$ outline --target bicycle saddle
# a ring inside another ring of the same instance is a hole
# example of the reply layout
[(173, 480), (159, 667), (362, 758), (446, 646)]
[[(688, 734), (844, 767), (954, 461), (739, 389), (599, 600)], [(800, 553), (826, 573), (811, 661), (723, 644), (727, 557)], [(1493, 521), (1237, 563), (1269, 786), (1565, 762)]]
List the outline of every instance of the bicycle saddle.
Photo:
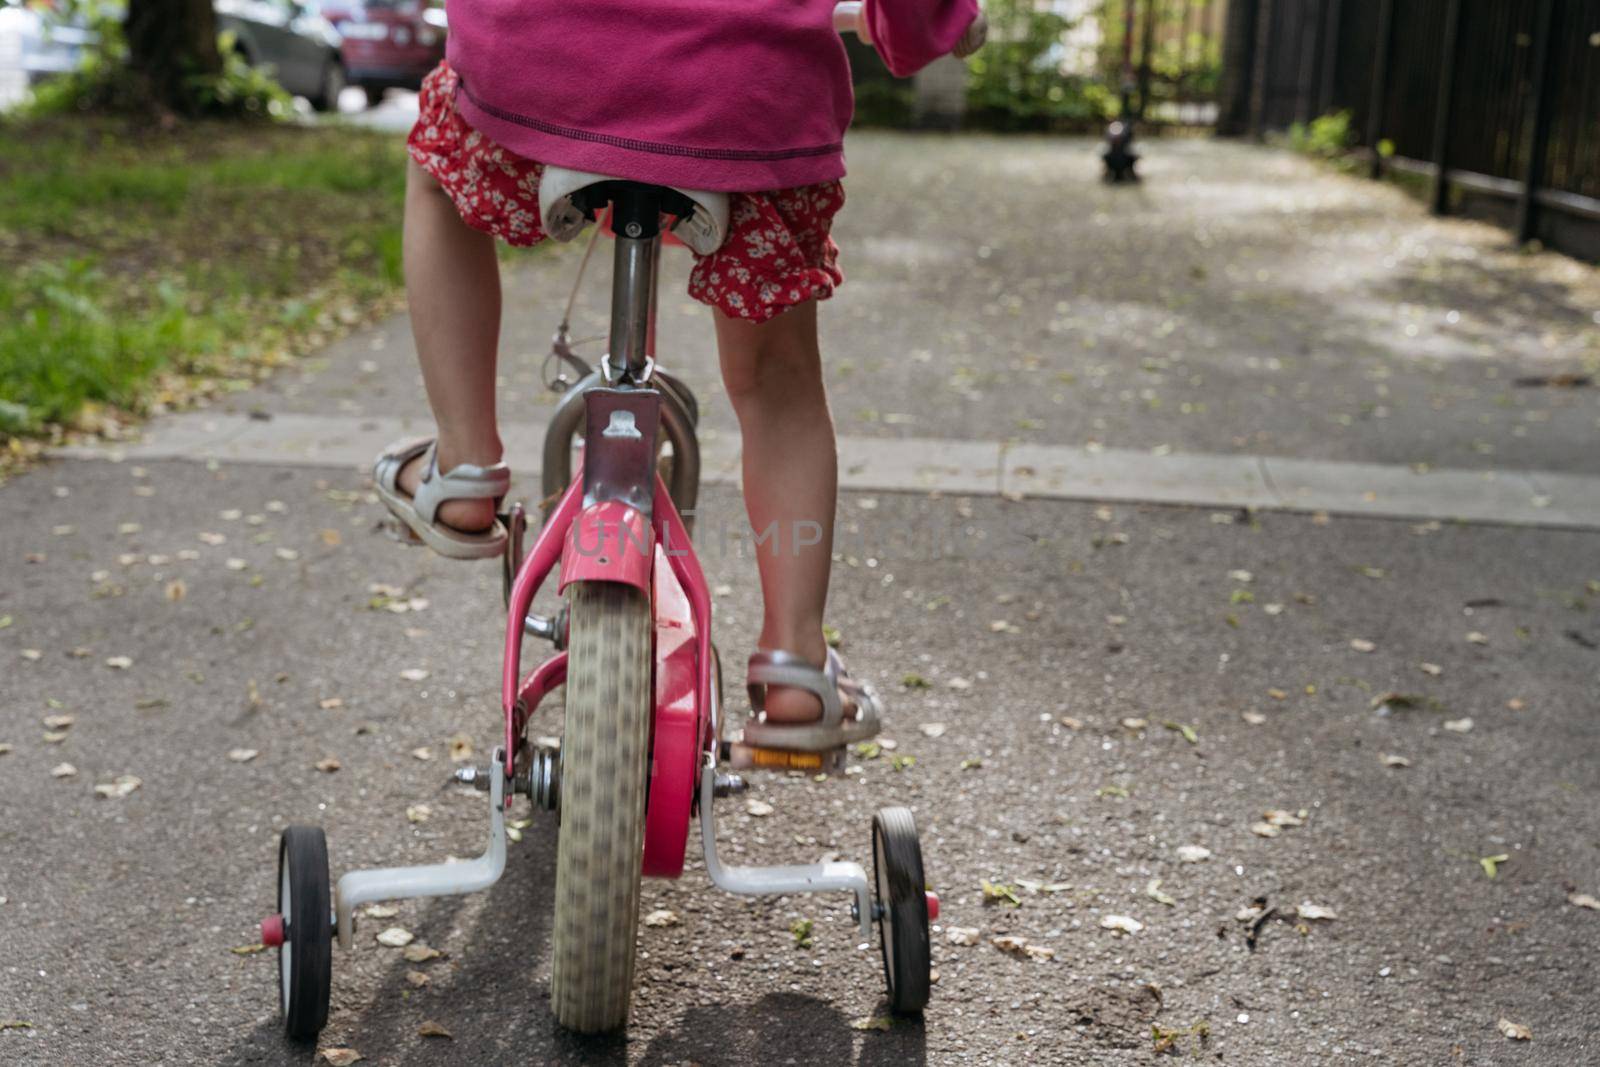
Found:
[(596, 205), (582, 194), (598, 186), (628, 186), (658, 192), (663, 211), (678, 216), (672, 231), (699, 255), (710, 255), (721, 245), (727, 235), (730, 197), (727, 193), (658, 186), (554, 166), (546, 166), (540, 180), (539, 206), (541, 222), (546, 233), (558, 241), (571, 241), (594, 219)]

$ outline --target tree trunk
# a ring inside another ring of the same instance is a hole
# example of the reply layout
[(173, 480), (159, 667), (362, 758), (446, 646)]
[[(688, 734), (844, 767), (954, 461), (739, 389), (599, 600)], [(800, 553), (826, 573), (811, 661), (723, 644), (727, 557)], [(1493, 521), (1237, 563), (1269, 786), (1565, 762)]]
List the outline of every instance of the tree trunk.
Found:
[(155, 106), (183, 114), (192, 114), (196, 109), (196, 95), (191, 78), (220, 74), (222, 63), (217, 46), (216, 20), (211, 0), (129, 0), (124, 32), (129, 50), (129, 67), (144, 83)]

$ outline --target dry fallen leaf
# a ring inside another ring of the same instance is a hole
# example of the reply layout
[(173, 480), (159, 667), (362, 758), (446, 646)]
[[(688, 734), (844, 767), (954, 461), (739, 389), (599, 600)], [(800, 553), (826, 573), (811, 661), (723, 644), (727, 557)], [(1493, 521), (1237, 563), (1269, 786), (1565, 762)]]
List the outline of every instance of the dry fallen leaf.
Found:
[(1372, 641), (1359, 638), (1355, 638), (1350, 640), (1350, 646), (1353, 650), (1364, 653), (1369, 653), (1374, 651), (1376, 646)]
[(171, 602), (177, 602), (182, 600), (186, 597), (187, 591), (186, 583), (181, 579), (174, 579), (165, 586), (165, 598)]
[(1209, 859), (1212, 854), (1207, 847), (1192, 844), (1177, 847), (1176, 854), (1180, 863), (1199, 863)]
[(1148, 720), (1136, 717), (1129, 717), (1121, 719), (1121, 725), (1125, 728), (1132, 731), (1137, 731), (1145, 729), (1148, 725)]
[(408, 970), (405, 976), (408, 983), (415, 988), (420, 988), (429, 984), (431, 980), (429, 976), (424, 972), (413, 970)]
[(43, 717), (42, 724), (50, 730), (64, 730), (70, 728), (75, 722), (74, 716), (67, 714), (57, 714)]
[(947, 683), (948, 687), (960, 691), (970, 690), (973, 684), (970, 680), (960, 677), (952, 677)]
[(1452, 732), (1465, 733), (1472, 731), (1474, 725), (1473, 720), (1469, 717), (1455, 720), (1447, 720), (1442, 724), (1444, 729)]
[(770, 804), (760, 800), (752, 798), (746, 802), (746, 810), (751, 816), (760, 817), (764, 817), (770, 815), (775, 811), (774, 807)]
[(405, 680), (413, 682), (420, 682), (426, 680), (430, 675), (430, 671), (420, 668), (408, 668), (400, 671), (400, 676)]
[(426, 804), (415, 804), (407, 807), (405, 812), (407, 820), (414, 824), (419, 824), (427, 821), (432, 816), (432, 808)]
[(412, 750), (411, 755), (415, 758), (421, 761), (431, 761), (434, 757), (434, 753), (430, 747), (424, 746)]
[(126, 656), (114, 656), (106, 659), (105, 664), (108, 668), (123, 670), (130, 668), (133, 662), (131, 658)]
[(1525, 710), (1526, 706), (1525, 702), (1519, 698), (1511, 698), (1506, 702), (1506, 706), (1509, 710), (1516, 711), (1520, 711)]
[(657, 909), (646, 914), (642, 920), (644, 925), (650, 927), (666, 927), (678, 925), (682, 922), (676, 913), (667, 909)]
[(438, 1022), (431, 1020), (425, 1020), (418, 1028), (419, 1037), (453, 1039), (453, 1035)]
[(1507, 1039), (1521, 1041), (1531, 1040), (1532, 1036), (1531, 1030), (1525, 1025), (1517, 1023), (1502, 1017), (1497, 1024), (1500, 1031)]
[(1488, 639), (1486, 635), (1477, 631), (1471, 631), (1466, 636), (1466, 640), (1471, 643), (1483, 645), (1488, 644)]
[(877, 1015), (855, 1019), (850, 1023), (852, 1029), (864, 1031), (872, 1030), (883, 1031), (889, 1031), (892, 1026), (892, 1020), (890, 1016)]
[(336, 1047), (321, 1050), (320, 1055), (331, 1067), (349, 1067), (365, 1058), (358, 1052), (352, 1048)]
[(8, 743), (0, 743), (0, 756), (8, 754), (13, 751), (13, 746)]
[(1281, 832), (1278, 827), (1266, 822), (1257, 822), (1250, 826), (1251, 832), (1259, 836), (1267, 838), (1272, 838), (1278, 836)]
[(424, 944), (417, 943), (405, 946), (402, 955), (405, 960), (412, 963), (420, 963), (439, 958), (443, 955), (440, 951)]
[(449, 756), (452, 762), (461, 763), (471, 759), (474, 751), (470, 738), (463, 734), (459, 734), (452, 737), (448, 743)]
[(388, 947), (404, 947), (410, 944), (414, 939), (414, 934), (402, 927), (395, 926), (387, 928), (375, 935), (375, 939), (380, 943)]
[(240, 748), (236, 748), (229, 751), (227, 756), (230, 761), (238, 763), (243, 763), (248, 762), (256, 758), (259, 753), (256, 749)]
[(379, 904), (369, 904), (363, 910), (363, 915), (370, 918), (379, 919), (393, 918), (399, 914), (399, 908), (393, 905)]
[(1425, 673), (1436, 677), (1442, 674), (1443, 669), (1440, 665), (1429, 662), (1423, 662), (1419, 664), (1419, 668)]
[(101, 797), (113, 799), (124, 798), (141, 787), (143, 781), (136, 776), (128, 775), (120, 775), (113, 782), (94, 785), (94, 792)]
[(321, 710), (334, 710), (342, 707), (344, 702), (340, 697), (330, 697), (319, 700), (318, 705)]
[(23, 658), (31, 662), (40, 660), (43, 654), (41, 650), (37, 649), (28, 648), (20, 650)]
[(1241, 713), (1242, 720), (1251, 725), (1263, 725), (1267, 720), (1267, 716), (1261, 713), (1252, 711), (1246, 711)]
[(1573, 892), (1566, 897), (1569, 904), (1577, 907), (1600, 911), (1600, 900), (1589, 894), (1577, 892)]
[(336, 757), (327, 757), (314, 764), (315, 769), (324, 773), (334, 773), (341, 769), (342, 763)]
[(74, 777), (79, 773), (73, 764), (64, 762), (53, 767), (50, 773), (53, 778), (60, 779)]
[(1263, 816), (1266, 822), (1277, 827), (1297, 827), (1303, 825), (1309, 813), (1304, 810), (1297, 813), (1279, 809), (1264, 811)]
[(1136, 934), (1144, 928), (1144, 924), (1132, 917), (1117, 915), (1105, 915), (1100, 922), (1100, 927), (1123, 934)]
[(1177, 902), (1175, 898), (1161, 890), (1162, 879), (1151, 879), (1145, 890), (1145, 895), (1151, 899), (1166, 906), (1176, 906)]
[(1304, 902), (1297, 906), (1296, 912), (1299, 919), (1308, 921), (1323, 920), (1331, 921), (1337, 919), (1337, 915), (1334, 909), (1309, 902)]
[(920, 731), (926, 736), (930, 738), (936, 738), (940, 737), (945, 733), (947, 728), (945, 723), (940, 722), (930, 722), (919, 724)]
[(1403, 756), (1392, 754), (1381, 754), (1380, 761), (1383, 766), (1391, 768), (1406, 768), (1411, 766), (1411, 761), (1407, 758)]
[(952, 945), (969, 946), (976, 945), (980, 937), (980, 930), (976, 928), (969, 928), (953, 926), (947, 928), (946, 933), (947, 939)]

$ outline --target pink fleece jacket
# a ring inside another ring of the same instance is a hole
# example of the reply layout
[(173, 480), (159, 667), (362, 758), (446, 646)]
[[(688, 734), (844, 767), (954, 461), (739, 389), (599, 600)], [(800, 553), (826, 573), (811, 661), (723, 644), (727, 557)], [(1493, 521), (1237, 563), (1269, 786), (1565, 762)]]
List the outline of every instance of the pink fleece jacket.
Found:
[[(760, 191), (838, 179), (845, 173), (842, 141), (853, 110), (850, 70), (843, 45), (832, 25), (834, 0), (449, 0), (448, 60), (463, 80), (457, 106), (470, 125), (519, 155), (547, 163), (656, 183), (723, 191)], [(864, 17), (875, 45), (894, 74), (907, 76), (952, 49), (977, 13), (977, 0), (867, 0)]]

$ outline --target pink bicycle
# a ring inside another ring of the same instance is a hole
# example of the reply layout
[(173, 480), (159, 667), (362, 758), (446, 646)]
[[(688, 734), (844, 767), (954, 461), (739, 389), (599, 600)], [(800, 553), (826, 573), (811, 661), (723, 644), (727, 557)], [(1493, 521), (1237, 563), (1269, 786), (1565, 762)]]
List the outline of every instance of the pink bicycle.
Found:
[[(333, 943), (352, 948), (356, 908), (371, 902), (474, 892), (492, 886), (505, 870), (507, 810), (518, 795), (559, 818), (551, 990), (555, 1019), (572, 1030), (597, 1033), (626, 1023), (633, 980), (641, 878), (677, 878), (683, 870), (692, 817), (698, 812), (706, 870), (715, 886), (740, 895), (848, 891), (862, 949), (877, 935), (893, 1010), (920, 1013), (931, 988), (929, 923), (938, 916), (938, 897), (928, 890), (914, 818), (906, 808), (880, 809), (872, 819), (873, 873), (853, 861), (764, 867), (724, 865), (719, 857), (713, 801), (745, 790), (741, 778), (718, 770), (725, 758), (742, 767), (820, 770), (839, 765), (844, 752), (783, 752), (743, 741), (724, 742), (720, 668), (711, 637), (712, 601), (679, 506), (691, 511), (698, 487), (697, 408), (688, 387), (656, 366), (654, 339), (657, 275), (665, 215), (680, 238), (703, 252), (716, 248), (727, 228), (727, 195), (658, 186), (549, 167), (542, 178), (541, 211), (550, 235), (567, 240), (607, 211), (616, 237), (608, 356), (594, 369), (570, 352), (564, 323), (555, 352), (581, 373), (550, 421), (543, 474), (553, 504), (530, 550), (523, 552), (527, 520), (520, 504), (503, 516), (510, 534), (505, 563), (508, 616), (502, 682), (504, 739), (486, 766), (456, 771), (456, 778), (488, 793), (490, 826), (486, 851), (470, 862), (351, 871), (330, 890), (326, 842), (320, 827), (290, 826), (280, 840), (277, 911), (261, 923), (262, 943), (278, 948), (280, 1004), (286, 1030), (294, 1039), (313, 1039), (328, 1021)], [(565, 685), (564, 733), (558, 745), (530, 743), (527, 727), (544, 697)], [(530, 613), (535, 594), (558, 565), (562, 608), (553, 619)], [(528, 636), (550, 641), (554, 653), (528, 673), (521, 668)], [(853, 5), (841, 5), (840, 20), (854, 21)]]

